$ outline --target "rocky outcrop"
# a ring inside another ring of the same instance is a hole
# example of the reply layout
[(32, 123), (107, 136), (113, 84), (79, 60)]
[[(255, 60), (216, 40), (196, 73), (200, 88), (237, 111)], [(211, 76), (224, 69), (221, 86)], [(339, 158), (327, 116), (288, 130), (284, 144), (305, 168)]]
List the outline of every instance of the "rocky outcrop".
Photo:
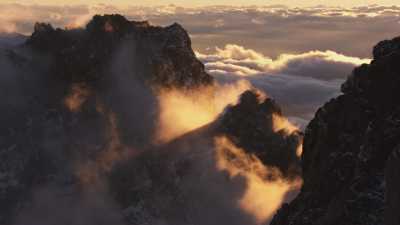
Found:
[(111, 59), (122, 49), (132, 47), (129, 42), (133, 42), (133, 54), (137, 54), (135, 58), (128, 58), (126, 63), (130, 63), (137, 67), (139, 78), (164, 87), (169, 86), (183, 86), (191, 88), (212, 83), (212, 77), (205, 73), (204, 66), (195, 56), (191, 47), (191, 41), (186, 31), (178, 23), (165, 28), (152, 26), (145, 22), (129, 21), (120, 15), (106, 15), (104, 16), (94, 16), (84, 29), (69, 30), (55, 29), (49, 24), (35, 23), (34, 32), (25, 44), (36, 50), (50, 54), (55, 58), (52, 68), (53, 75), (72, 82), (95, 81), (105, 78), (109, 72), (107, 69), (113, 61)]
[(228, 107), (220, 120), (220, 125), (219, 129), (222, 134), (228, 137), (238, 146), (255, 155), (266, 165), (279, 168), (284, 176), (293, 178), (301, 175), (300, 162), (299, 158), (296, 154), (296, 150), (301, 143), (303, 134), (298, 130), (284, 130), (288, 127), (278, 127), (277, 123), (283, 123), (279, 120), (284, 117), (280, 108), (274, 100), (270, 98), (264, 99), (256, 92), (250, 90), (243, 93), (240, 98), (240, 103), (234, 106)]
[(0, 93), (8, 98), (0, 103), (2, 128), (0, 132), (0, 182), (0, 224), (11, 224), (20, 210), (28, 208), (36, 189), (42, 189), (49, 185), (66, 189), (80, 187), (83, 183), (92, 181), (92, 176), (103, 175), (124, 150), (151, 145), (151, 134), (155, 128), (157, 112), (156, 95), (159, 88), (195, 88), (200, 86), (213, 84), (213, 78), (206, 73), (203, 65), (194, 55), (188, 34), (178, 23), (165, 28), (152, 26), (145, 22), (129, 21), (119, 15), (94, 16), (84, 29), (65, 30), (53, 27), (49, 24), (37, 23), (32, 34), (24, 44), (0, 50), (0, 64), (2, 71)]
[[(399, 95), (400, 80), (398, 78), (400, 67), (398, 63), (400, 59), (399, 38), (380, 42), (373, 50), (374, 59), (369, 65), (365, 64), (357, 68), (353, 72), (342, 86), (343, 95), (333, 99), (320, 108), (308, 126), (305, 132), (302, 164), (304, 184), (298, 197), (291, 203), (282, 207), (277, 214), (271, 224), (276, 225), (294, 224), (298, 225), (365, 224), (384, 224), (385, 200), (385, 191), (388, 196), (393, 196), (393, 201), (387, 199), (389, 206), (386, 212), (386, 218), (390, 221), (396, 221), (396, 195), (397, 191), (393, 191), (398, 178), (393, 169), (393, 158), (389, 164), (386, 176), (384, 172), (388, 158), (399, 143), (400, 128), (399, 99), (395, 97)], [(385, 190), (385, 178), (388, 185)]]

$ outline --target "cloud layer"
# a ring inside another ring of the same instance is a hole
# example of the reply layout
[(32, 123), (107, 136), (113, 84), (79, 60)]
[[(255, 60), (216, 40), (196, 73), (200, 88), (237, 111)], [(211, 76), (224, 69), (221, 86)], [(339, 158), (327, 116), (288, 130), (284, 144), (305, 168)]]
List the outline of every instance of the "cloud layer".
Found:
[(228, 83), (243, 79), (248, 80), (254, 86), (264, 91), (269, 95), (276, 99), (283, 108), (285, 113), (297, 124), (304, 127), (308, 121), (312, 118), (316, 109), (329, 99), (336, 96), (340, 93), (339, 89), (340, 85), (351, 72), (354, 67), (363, 63), (369, 63), (371, 59), (362, 59), (355, 57), (350, 57), (331, 51), (314, 51), (298, 54), (283, 54), (275, 59), (266, 56), (254, 50), (245, 48), (241, 46), (229, 44), (222, 48), (216, 48), (215, 52), (211, 54), (207, 54), (197, 53), (198, 58), (204, 62), (207, 69), (220, 83)]
[(331, 50), (345, 54), (366, 58), (370, 57), (371, 47), (378, 41), (398, 35), (397, 31), (400, 26), (400, 6), (382, 6), (374, 5), (351, 8), (325, 7), (321, 6), (304, 8), (295, 8), (283, 6), (251, 6), (245, 7), (223, 6), (215, 6), (196, 8), (185, 8), (171, 5), (167, 6), (147, 7), (133, 6), (122, 8), (104, 4), (92, 5), (52, 6), (46, 5), (0, 4), (0, 32), (20, 32), (28, 35), (32, 30), (35, 21), (49, 22), (58, 27), (70, 27), (83, 26), (94, 14), (119, 13), (126, 15), (129, 19), (142, 20), (150, 20), (153, 24), (164, 25), (179, 22), (188, 30), (192, 37), (195, 48), (204, 52), (208, 49), (217, 46), (221, 48), (230, 43), (235, 43), (252, 49), (256, 49), (266, 55), (276, 57), (283, 53), (302, 53), (317, 49), (322, 51)]
[(107, 5), (83, 5), (61, 6), (8, 4), (1, 4), (0, 11), (0, 32), (18, 32), (29, 34), (35, 21), (49, 22), (58, 27), (83, 27), (93, 14), (120, 13), (134, 20), (150, 20), (152, 24), (165, 25), (178, 21), (188, 30), (198, 57), (206, 64), (207, 70), (222, 82), (233, 82), (243, 78), (276, 98), (290, 117), (304, 126), (318, 107), (331, 98), (339, 94), (339, 86), (356, 65), (369, 62), (371, 47), (378, 41), (396, 35), (396, 27), (400, 27), (400, 7), (371, 6), (352, 8), (323, 7), (293, 8), (283, 6), (247, 7), (217, 6), (197, 8), (186, 8), (174, 6), (144, 7), (135, 6), (120, 8)]

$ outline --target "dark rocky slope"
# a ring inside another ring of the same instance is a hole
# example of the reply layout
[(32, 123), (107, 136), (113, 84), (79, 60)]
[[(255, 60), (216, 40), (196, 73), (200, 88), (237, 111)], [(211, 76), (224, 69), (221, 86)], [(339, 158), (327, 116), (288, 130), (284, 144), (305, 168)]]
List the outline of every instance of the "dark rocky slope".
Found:
[[(145, 22), (132, 22), (119, 15), (94, 16), (85, 29), (71, 30), (54, 29), (50, 24), (37, 23), (33, 34), (21, 46), (0, 48), (0, 92), (3, 99), (0, 104), (0, 121), (2, 125), (0, 132), (0, 218), (0, 224), (10, 224), (19, 210), (29, 208), (29, 199), (33, 198), (36, 189), (50, 184), (62, 188), (75, 186), (83, 181), (77, 172), (76, 165), (90, 165), (92, 161), (101, 161), (103, 173), (125, 148), (134, 148), (149, 145), (157, 114), (157, 104), (155, 96), (160, 87), (195, 88), (204, 85), (213, 85), (213, 79), (205, 72), (203, 64), (197, 60), (193, 52), (188, 34), (180, 25), (176, 24), (164, 28), (151, 26)], [(15, 223), (27, 223), (23, 220)]]
[[(343, 95), (333, 99), (320, 108), (306, 130), (304, 140), (304, 149), (302, 157), (302, 164), (304, 184), (300, 194), (292, 203), (284, 205), (277, 214), (271, 224), (276, 225), (287, 225), (291, 224), (302, 225), (360, 225), (373, 225), (384, 224), (384, 213), (387, 220), (386, 224), (398, 224), (399, 201), (398, 196), (398, 166), (393, 162), (398, 161), (396, 151), (400, 142), (400, 116), (399, 112), (400, 94), (400, 38), (384, 41), (375, 46), (373, 52), (374, 59), (369, 65), (365, 64), (357, 68), (353, 72), (342, 86)], [(388, 158), (392, 154), (391, 158), (388, 163)], [(387, 205), (385, 205), (385, 192)]]

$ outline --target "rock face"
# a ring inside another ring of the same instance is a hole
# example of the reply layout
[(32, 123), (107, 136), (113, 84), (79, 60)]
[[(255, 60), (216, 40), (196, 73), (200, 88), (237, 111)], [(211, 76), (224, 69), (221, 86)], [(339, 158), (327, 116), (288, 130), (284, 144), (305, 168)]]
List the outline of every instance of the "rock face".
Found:
[(219, 129), (222, 134), (228, 136), (238, 147), (242, 148), (255, 155), (266, 165), (279, 168), (285, 177), (293, 177), (301, 176), (300, 162), (299, 158), (296, 154), (297, 147), (301, 144), (303, 134), (297, 130), (289, 131), (285, 131), (285, 127), (275, 128), (276, 123), (282, 122), (278, 120), (283, 117), (281, 109), (273, 99), (267, 98), (262, 101), (260, 95), (250, 90), (243, 93), (240, 98), (240, 104), (233, 106), (227, 108), (221, 120)]
[[(186, 31), (178, 23), (165, 28), (152, 26), (145, 22), (128, 21), (121, 15), (106, 15), (104, 16), (96, 16), (87, 24), (86, 29), (70, 30), (54, 29), (50, 24), (36, 23), (32, 36), (27, 40), (26, 44), (34, 49), (51, 54), (54, 59), (52, 70), (54, 75), (72, 82), (91, 81), (97, 81), (104, 78), (109, 71), (105, 70), (114, 62), (110, 59), (116, 55), (121, 48), (132, 48), (135, 58), (130, 58), (132, 66), (136, 66), (137, 76), (142, 79), (163, 86), (185, 86), (189, 88), (212, 83), (212, 77), (205, 73), (203, 64), (197, 60), (191, 48), (191, 41)], [(129, 42), (134, 42), (132, 47)]]
[[(213, 78), (206, 73), (203, 65), (194, 55), (189, 37), (185, 30), (178, 24), (163, 28), (151, 26), (146, 22), (129, 21), (119, 15), (94, 16), (85, 29), (75, 29), (71, 30), (55, 29), (49, 24), (37, 23), (32, 34), (25, 43), (16, 47), (8, 46), (0, 49), (0, 66), (2, 70), (0, 94), (8, 97), (0, 103), (2, 129), (0, 131), (0, 177), (0, 224), (26, 224), (26, 221), (13, 221), (20, 210), (27, 209), (38, 188), (40, 193), (50, 185), (62, 188), (77, 187), (86, 181), (91, 182), (94, 176), (107, 172), (112, 164), (125, 150), (150, 145), (151, 134), (155, 128), (154, 122), (157, 114), (156, 95), (159, 88), (194, 88), (204, 85), (213, 85)], [(47, 202), (41, 205), (50, 204), (49, 208), (55, 210), (55, 203)], [(66, 200), (70, 203), (81, 198), (76, 194), (73, 200)], [(63, 224), (62, 220), (56, 223)]]
[[(357, 68), (353, 72), (342, 86), (343, 95), (333, 99), (320, 108), (308, 126), (305, 132), (302, 164), (304, 184), (298, 197), (291, 203), (282, 207), (274, 218), (271, 224), (276, 225), (283, 225), (294, 224), (298, 225), (365, 224), (384, 224), (384, 213), (388, 224), (398, 224), (398, 168), (394, 163), (397, 159), (395, 152), (388, 163), (389, 157), (399, 144), (400, 128), (399, 100), (396, 96), (400, 95), (399, 65), (400, 57), (399, 38), (384, 41), (375, 46), (373, 51), (374, 59), (369, 66), (365, 64)], [(387, 197), (387, 209), (385, 213), (385, 192)]]

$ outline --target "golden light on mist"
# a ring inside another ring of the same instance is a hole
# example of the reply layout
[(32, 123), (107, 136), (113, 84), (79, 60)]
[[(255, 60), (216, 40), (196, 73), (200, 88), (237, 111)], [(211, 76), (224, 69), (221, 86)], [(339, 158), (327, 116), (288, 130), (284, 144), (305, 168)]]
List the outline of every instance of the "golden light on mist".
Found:
[[(298, 127), (290, 122), (286, 117), (280, 115), (274, 114), (272, 115), (273, 125), (273, 130), (274, 132), (278, 132), (283, 131), (284, 134), (286, 135), (290, 135), (296, 132), (300, 131), (299, 127)], [(296, 156), (300, 158), (303, 152), (303, 143), (301, 143), (296, 149)]]
[(68, 29), (76, 29), (85, 27), (86, 25), (90, 20), (93, 16), (93, 14), (91, 11), (90, 13), (83, 15), (75, 17), (74, 20), (67, 24), (65, 28)]
[(272, 115), (273, 125), (273, 131), (275, 132), (284, 131), (285, 134), (289, 135), (297, 131), (299, 131), (299, 128), (293, 124), (285, 117), (280, 115), (274, 114)]
[(96, 106), (97, 111), (107, 118), (107, 122), (106, 133), (108, 142), (104, 148), (100, 150), (95, 159), (90, 161), (85, 161), (85, 160), (77, 162), (76, 171), (77, 177), (79, 178), (81, 185), (86, 186), (96, 184), (98, 184), (102, 174), (110, 172), (115, 163), (119, 161), (124, 158), (124, 156), (128, 154), (127, 148), (122, 143), (120, 139), (120, 135), (118, 130), (116, 116), (114, 112), (108, 112), (99, 102)]
[(236, 104), (239, 96), (242, 93), (246, 90), (251, 89), (251, 84), (243, 79), (233, 84), (218, 85), (210, 87), (204, 87), (189, 91), (185, 90), (172, 89), (162, 90), (160, 93), (158, 98), (160, 107), (160, 112), (158, 120), (158, 131), (156, 137), (156, 142), (166, 142), (184, 134), (190, 131), (201, 127), (215, 120), (228, 104)]
[(73, 84), (71, 88), (70, 92), (64, 100), (64, 105), (72, 112), (78, 112), (80, 109), (82, 105), (87, 99), (90, 95), (91, 93), (87, 86), (85, 84), (79, 83), (77, 84)]
[(200, 127), (214, 120), (216, 114), (216, 110), (211, 101), (212, 95), (212, 88), (208, 87), (199, 90), (187, 92), (175, 89), (171, 90), (161, 91), (159, 98), (160, 105), (159, 126), (159, 131), (157, 137), (158, 140), (162, 142), (170, 140), (183, 134), (189, 131)]
[(299, 157), (299, 159), (302, 155), (303, 151), (303, 143), (302, 143), (297, 147), (296, 152), (297, 157)]
[(283, 179), (281, 173), (275, 168), (265, 166), (255, 155), (247, 154), (244, 150), (237, 147), (226, 137), (217, 137), (215, 140), (217, 164), (216, 166), (218, 170), (228, 172), (229, 176), (232, 178), (239, 176), (245, 178), (246, 184), (246, 189), (243, 196), (238, 202), (238, 206), (243, 210), (254, 217), (257, 224), (264, 224), (268, 221), (285, 201), (289, 201), (292, 199), (286, 199), (288, 193), (291, 192), (298, 191), (302, 185), (302, 181), (300, 178), (290, 181)]
[(120, 135), (118, 129), (116, 119), (116, 117), (114, 113), (110, 112), (107, 116), (108, 116), (108, 123), (109, 121), (108, 128), (107, 127), (109, 141), (107, 146), (105, 150), (102, 151), (99, 155), (97, 159), (97, 162), (102, 170), (109, 171), (110, 171), (114, 163), (122, 158), (124, 147), (120, 139)]

